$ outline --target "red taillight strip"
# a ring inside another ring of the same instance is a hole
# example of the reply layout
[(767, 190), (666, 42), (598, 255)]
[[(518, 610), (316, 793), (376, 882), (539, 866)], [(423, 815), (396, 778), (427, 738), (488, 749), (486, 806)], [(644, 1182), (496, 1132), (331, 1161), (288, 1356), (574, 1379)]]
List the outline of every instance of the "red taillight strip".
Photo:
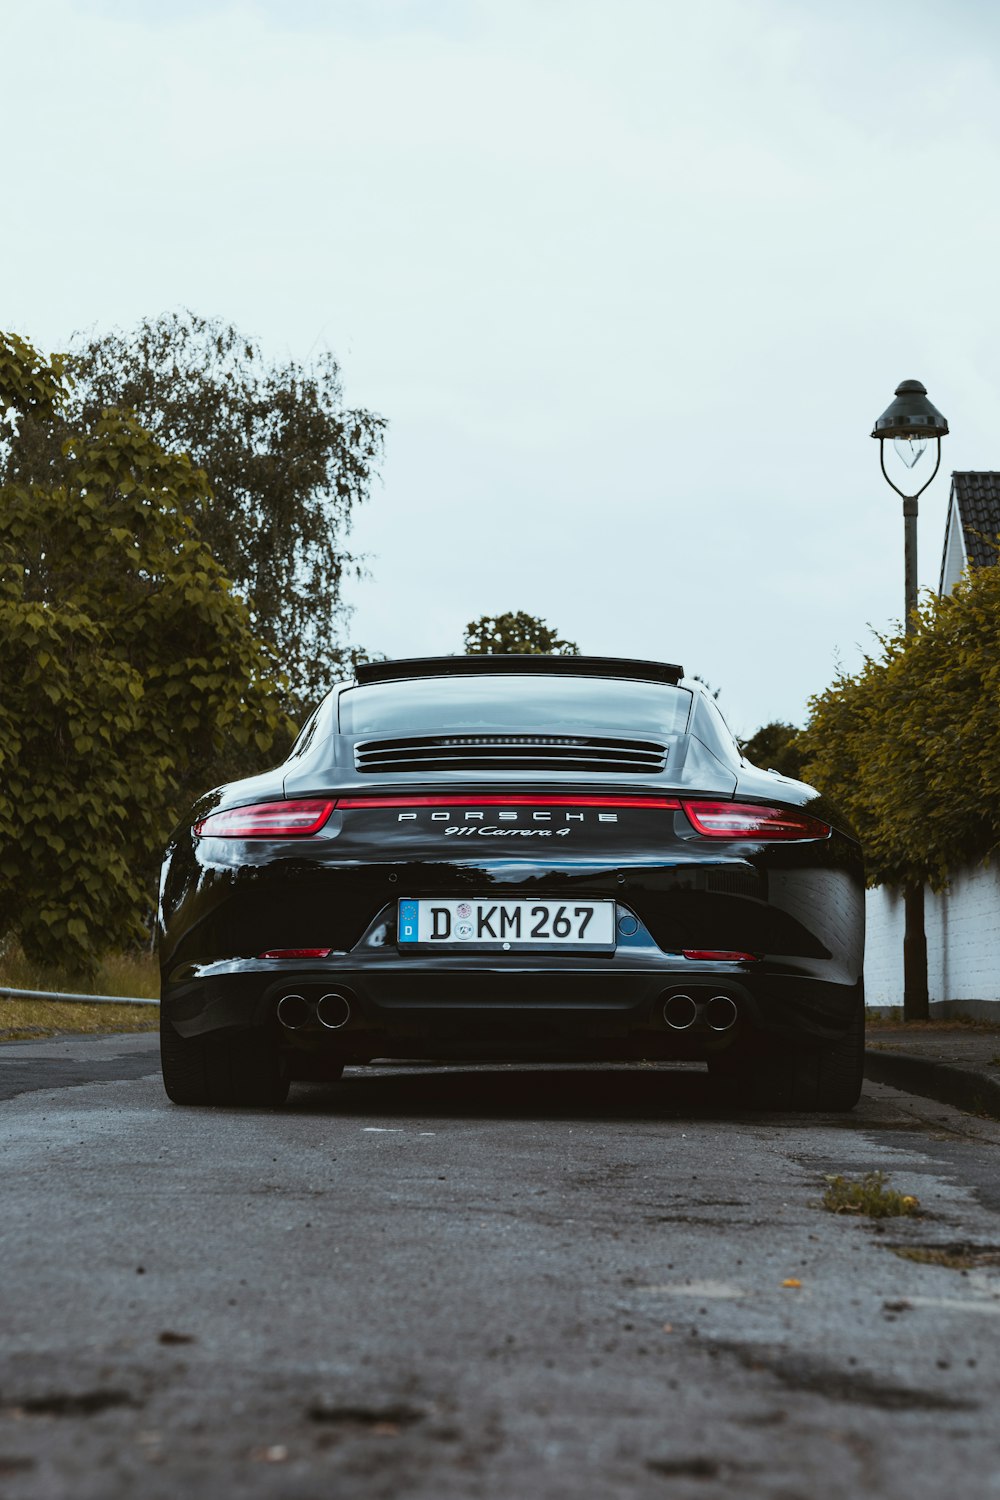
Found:
[(343, 809), (433, 807), (591, 807), (598, 808), (623, 807), (679, 810), (681, 804), (677, 798), (621, 796), (612, 795), (584, 796), (577, 795), (515, 796), (480, 795), (474, 792), (459, 791), (450, 795), (406, 796), (400, 797), (375, 795), (362, 797), (337, 798), (337, 807)]
[(698, 835), (715, 839), (812, 840), (829, 837), (830, 826), (799, 811), (753, 804), (669, 797), (604, 794), (505, 795), (459, 792), (415, 796), (371, 795), (357, 797), (271, 801), (212, 813), (194, 825), (195, 834), (205, 837), (256, 838), (308, 837), (320, 831), (335, 808), (350, 810), (449, 807), (623, 808), (684, 811)]
[(212, 813), (195, 824), (194, 832), (201, 837), (253, 838), (279, 838), (304, 837), (317, 833), (327, 821), (336, 803), (335, 799), (285, 800), (250, 805)]

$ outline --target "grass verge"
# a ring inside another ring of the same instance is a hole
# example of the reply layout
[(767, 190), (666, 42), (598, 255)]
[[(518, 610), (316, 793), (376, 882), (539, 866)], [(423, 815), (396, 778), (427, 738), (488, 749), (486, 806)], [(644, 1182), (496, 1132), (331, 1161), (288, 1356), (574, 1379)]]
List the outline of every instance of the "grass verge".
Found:
[(901, 1017), (884, 1018), (875, 1016), (867, 1019), (866, 1033), (877, 1034), (884, 1032), (902, 1035), (949, 1033), (959, 1030), (990, 1034), (1000, 1033), (1000, 1024), (983, 1018), (963, 1016), (904, 1022)]
[[(91, 977), (70, 973), (55, 966), (41, 965), (27, 959), (18, 945), (10, 942), (0, 949), (0, 987), (32, 990), (157, 998), (159, 978), (155, 960), (150, 954), (108, 954)], [(157, 1029), (158, 1009), (124, 1005), (45, 1002), (0, 997), (0, 1041), (29, 1040), (61, 1034), (96, 1034), (122, 1031), (141, 1032)]]

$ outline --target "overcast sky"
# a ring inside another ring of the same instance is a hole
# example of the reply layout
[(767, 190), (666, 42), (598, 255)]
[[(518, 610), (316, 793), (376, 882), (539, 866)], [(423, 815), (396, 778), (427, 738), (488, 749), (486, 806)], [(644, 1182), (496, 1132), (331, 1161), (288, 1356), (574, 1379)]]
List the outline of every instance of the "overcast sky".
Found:
[(1000, 469), (998, 274), (1000, 263), (1000, 7), (988, 3), (788, 0), (283, 0), (253, 4), (199, 0), (0, 0), (4, 174), (0, 323), (56, 350), (78, 329), (120, 326), (182, 306), (235, 321), (277, 358), (330, 349), (342, 363), (346, 399), (390, 420), (383, 477), (355, 528), (355, 544), (370, 555), (371, 580), (353, 588), (352, 639), (389, 655), (458, 651), (470, 618), (517, 608), (541, 615), (588, 652), (673, 659), (723, 689), (719, 704), (742, 734), (773, 718), (803, 722), (807, 702), (902, 612), (902, 507), (881, 478), (870, 429), (902, 378), (920, 378), (951, 423), (940, 474), (921, 502), (920, 579), (936, 585), (951, 469)]

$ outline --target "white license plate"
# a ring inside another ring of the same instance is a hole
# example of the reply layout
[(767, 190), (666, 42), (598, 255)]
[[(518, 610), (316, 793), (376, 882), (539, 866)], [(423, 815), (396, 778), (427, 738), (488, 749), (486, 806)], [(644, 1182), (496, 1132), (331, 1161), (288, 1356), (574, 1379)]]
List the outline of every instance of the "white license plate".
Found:
[(615, 902), (573, 900), (563, 901), (472, 899), (400, 899), (398, 911), (398, 942), (401, 947), (412, 945), (510, 949), (541, 946), (591, 950), (596, 949), (612, 950), (615, 945)]

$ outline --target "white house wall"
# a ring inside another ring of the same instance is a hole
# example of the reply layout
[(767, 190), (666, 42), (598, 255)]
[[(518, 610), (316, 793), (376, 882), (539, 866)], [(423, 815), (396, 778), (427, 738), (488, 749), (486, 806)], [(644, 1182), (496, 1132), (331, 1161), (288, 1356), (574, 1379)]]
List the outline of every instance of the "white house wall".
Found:
[[(988, 867), (974, 866), (953, 875), (948, 889), (940, 894), (927, 890), (925, 898), (925, 927), (927, 940), (929, 997), (931, 1002), (1000, 1002), (1000, 864)], [(881, 886), (866, 893), (867, 930), (865, 972), (867, 1004), (878, 1007), (903, 1005), (903, 953), (904, 907), (902, 895)]]
[(943, 562), (940, 592), (945, 595), (950, 594), (966, 567), (967, 559), (957, 499), (953, 494), (950, 507)]

